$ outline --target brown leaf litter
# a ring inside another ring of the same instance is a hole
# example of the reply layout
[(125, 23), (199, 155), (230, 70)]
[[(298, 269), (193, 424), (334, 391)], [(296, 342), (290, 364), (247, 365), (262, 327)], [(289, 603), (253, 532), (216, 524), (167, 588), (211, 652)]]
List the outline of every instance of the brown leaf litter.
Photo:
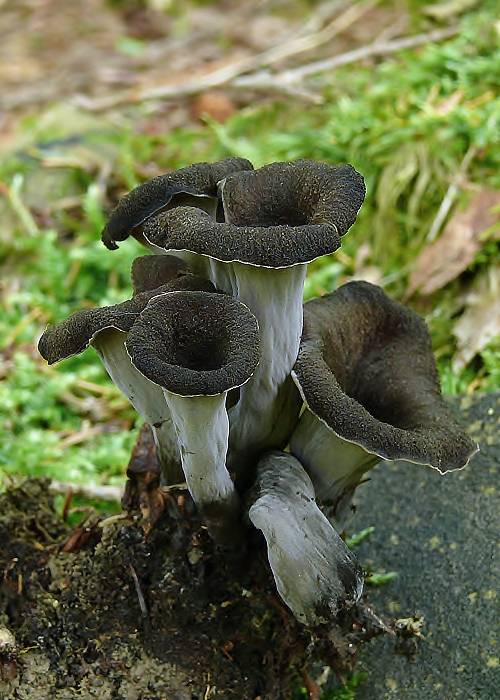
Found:
[(407, 297), (418, 291), (420, 295), (429, 295), (442, 288), (451, 281), (455, 279), (469, 267), (482, 246), (484, 233), (499, 223), (500, 191), (484, 188), (475, 194), (465, 209), (454, 214), (448, 222), (441, 236), (435, 241), (423, 248), (415, 261), (408, 285)]

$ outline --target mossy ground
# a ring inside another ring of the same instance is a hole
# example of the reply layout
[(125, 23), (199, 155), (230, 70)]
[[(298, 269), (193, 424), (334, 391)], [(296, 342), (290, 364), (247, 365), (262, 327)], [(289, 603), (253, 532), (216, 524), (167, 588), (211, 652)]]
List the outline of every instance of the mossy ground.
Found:
[[(394, 298), (404, 298), (409, 274), (449, 186), (469, 150), (474, 154), (455, 204), (459, 211), (479, 187), (500, 188), (497, 138), (500, 104), (495, 88), (499, 70), (498, 29), (495, 1), (455, 3), (455, 14), (437, 20), (432, 2), (383, 2), (323, 50), (324, 56), (373, 41), (373, 32), (400, 25), (406, 35), (457, 23), (459, 32), (449, 40), (347, 66), (314, 78), (310, 86), (324, 98), (323, 105), (309, 105), (276, 95), (232, 95), (234, 113), (223, 123), (194, 112), (193, 101), (153, 102), (96, 113), (86, 111), (70, 99), (72, 80), (66, 81), (52, 99), (19, 107), (2, 125), (0, 144), (0, 275), (0, 474), (48, 475), (65, 481), (122, 483), (123, 471), (138, 428), (137, 417), (106, 377), (93, 349), (50, 369), (36, 353), (36, 341), (47, 323), (59, 321), (78, 308), (120, 302), (131, 294), (129, 271), (133, 258), (145, 251), (132, 239), (111, 253), (98, 240), (107, 214), (120, 195), (149, 177), (191, 162), (234, 154), (249, 157), (258, 166), (269, 161), (304, 157), (353, 163), (367, 179), (367, 197), (357, 223), (343, 240), (342, 249), (310, 266), (305, 296), (326, 293), (353, 276), (376, 278)], [(108, 33), (108, 64), (130, 69), (127, 61), (137, 61), (135, 77), (141, 77), (153, 30), (183, 41), (195, 9), (219, 18), (219, 26), (229, 13), (235, 27), (238, 5), (216, 2), (156, 5), (145, 0), (109, 3), (93, 0), (96, 16), (89, 17), (86, 37), (69, 3), (52, 2), (58, 21), (43, 25), (45, 34), (37, 42), (24, 39), (20, 2), (5, 12), (10, 41), (20, 32), (15, 48), (27, 61), (18, 65), (30, 80), (33, 61), (64, 61), (73, 46), (86, 45), (91, 66), (95, 36)], [(499, 341), (493, 337), (460, 373), (450, 370), (456, 347), (453, 328), (464, 307), (464, 293), (498, 264), (498, 232), (486, 231), (476, 256), (464, 273), (430, 297), (413, 297), (408, 301), (429, 320), (445, 393), (489, 391), (500, 385)], [(277, 3), (245, 17), (244, 24), (251, 33), (251, 21), (289, 22), (294, 32), (319, 9), (317, 2)], [(209, 45), (229, 62), (244, 40), (220, 34)], [(85, 77), (88, 66), (79, 61), (79, 78)], [(8, 105), (16, 89), (1, 95)], [(308, 54), (294, 58), (295, 63), (312, 59)], [(63, 32), (67, 50), (58, 49)], [(106, 82), (99, 89), (113, 92)]]

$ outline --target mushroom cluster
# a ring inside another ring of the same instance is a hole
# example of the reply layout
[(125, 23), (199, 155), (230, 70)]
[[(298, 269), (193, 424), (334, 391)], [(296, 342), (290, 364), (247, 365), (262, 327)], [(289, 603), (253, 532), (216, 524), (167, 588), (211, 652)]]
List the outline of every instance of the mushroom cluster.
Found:
[(120, 199), (101, 236), (111, 251), (132, 234), (152, 252), (135, 260), (132, 268), (133, 298), (118, 305), (81, 311), (44, 332), (38, 347), (49, 364), (94, 346), (111, 378), (152, 429), (164, 484), (185, 481), (213, 539), (223, 546), (242, 548), (249, 528), (261, 530), (278, 592), (298, 620), (308, 625), (325, 622), (359, 599), (363, 586), (362, 569), (340, 535), (354, 491), (377, 461), (399, 458), (433, 467), (442, 473), (464, 467), (477, 448), (459, 427), (442, 398), (426, 325), (414, 312), (390, 300), (380, 288), (365, 282), (350, 282), (328, 295), (302, 304), (307, 263), (338, 249), (342, 238), (354, 222), (366, 194), (362, 176), (350, 165), (337, 166), (305, 160), (270, 164), (255, 171), (248, 160), (230, 157), (214, 164), (200, 163), (151, 179)]

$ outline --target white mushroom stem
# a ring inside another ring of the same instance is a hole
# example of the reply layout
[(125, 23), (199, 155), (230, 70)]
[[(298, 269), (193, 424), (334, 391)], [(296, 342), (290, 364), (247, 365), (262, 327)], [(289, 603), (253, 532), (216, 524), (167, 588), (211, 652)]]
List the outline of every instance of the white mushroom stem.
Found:
[(162, 471), (162, 479), (165, 484), (177, 483), (181, 480), (180, 459), (176, 436), (169, 409), (161, 388), (146, 378), (135, 368), (124, 345), (128, 334), (112, 327), (100, 332), (92, 339), (92, 343), (99, 355), (105, 368), (113, 382), (122, 392), (145, 421), (151, 425), (159, 459)]
[(313, 486), (309, 477), (298, 460), (290, 454), (272, 452), (261, 459), (258, 466), (256, 482), (250, 496), (251, 504), (248, 515), (254, 526), (262, 531), (267, 543), (269, 561), (279, 594), (292, 611), (297, 619), (305, 624), (317, 624), (334, 617), (342, 607), (350, 605), (357, 601), (362, 593), (363, 581), (362, 574), (356, 559), (316, 504)]
[(190, 492), (195, 502), (207, 519), (208, 527), (214, 539), (224, 545), (235, 539), (238, 532), (239, 500), (232, 480), (225, 464), (228, 445), (229, 423), (225, 406), (226, 392), (213, 396), (199, 396), (189, 397), (179, 396), (164, 389), (164, 395), (170, 409), (177, 437), (184, 474)]
[(298, 412), (298, 394), (290, 378), (290, 373), (296, 360), (299, 348), (303, 322), (303, 290), (307, 266), (303, 264), (281, 269), (261, 268), (235, 262), (228, 264), (212, 260), (210, 276), (216, 286), (248, 306), (259, 322), (261, 353), (259, 363), (251, 379), (241, 387), (239, 402), (228, 412), (231, 426), (229, 464), (237, 472), (256, 455), (267, 449), (283, 446), (295, 423)]
[(354, 491), (365, 473), (381, 460), (379, 456), (369, 453), (359, 445), (342, 439), (307, 408), (302, 415), (297, 426), (290, 439), (290, 450), (305, 467), (313, 483), (316, 495), (320, 502), (332, 504), (335, 521), (340, 525), (344, 525)]

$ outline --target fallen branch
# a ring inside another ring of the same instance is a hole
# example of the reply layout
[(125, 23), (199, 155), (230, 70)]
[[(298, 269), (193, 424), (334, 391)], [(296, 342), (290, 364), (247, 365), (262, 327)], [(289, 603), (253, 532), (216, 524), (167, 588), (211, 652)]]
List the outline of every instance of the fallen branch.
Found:
[(477, 153), (477, 149), (471, 145), (466, 153), (460, 166), (458, 171), (450, 184), (437, 212), (427, 236), (427, 241), (431, 242), (435, 240), (440, 231), (460, 190), (460, 186), (465, 176), (471, 162)]
[(91, 499), (120, 502), (123, 492), (123, 488), (119, 486), (105, 485), (90, 485), (70, 484), (62, 482), (56, 480), (52, 480), (50, 486), (51, 490), (57, 493), (66, 494), (70, 489), (75, 496), (82, 496)]
[(350, 5), (345, 11), (320, 30), (300, 36), (271, 48), (260, 54), (246, 60), (247, 68), (238, 74), (267, 66), (290, 57), (313, 49), (326, 43), (350, 27), (378, 3), (378, 0), (369, 0), (368, 2)]
[[(66, 495), (70, 490), (73, 496), (80, 496), (91, 499), (97, 499), (107, 501), (121, 502), (124, 486), (102, 485), (95, 485), (89, 484), (85, 485), (79, 484), (73, 484), (52, 480), (49, 488), (54, 492)], [(162, 486), (159, 490), (163, 493), (168, 493), (172, 491), (183, 490), (187, 490), (187, 484), (183, 482), (166, 486)]]
[(169, 100), (185, 98), (226, 85), (233, 89), (285, 93), (308, 101), (321, 102), (322, 97), (297, 86), (304, 78), (371, 57), (386, 55), (432, 42), (442, 41), (456, 35), (458, 31), (458, 27), (450, 27), (412, 36), (386, 41), (376, 41), (371, 44), (328, 58), (276, 73), (265, 70), (248, 72), (258, 66), (267, 65), (324, 43), (358, 19), (365, 12), (372, 7), (374, 3), (367, 3), (360, 6), (349, 7), (349, 16), (345, 13), (317, 33), (299, 37), (290, 42), (253, 57), (247, 58), (194, 79), (181, 85), (160, 85), (95, 99), (80, 95), (76, 98), (79, 105), (89, 110), (98, 111), (126, 104), (135, 104), (152, 100)]
[(94, 426), (90, 426), (87, 421), (84, 421), (84, 426), (82, 430), (69, 435), (60, 440), (59, 447), (62, 450), (66, 449), (71, 446), (77, 445), (85, 442), (105, 432), (106, 428), (103, 424), (98, 424)]
[[(231, 82), (241, 75), (255, 71), (292, 56), (315, 48), (329, 41), (356, 22), (360, 17), (377, 4), (379, 0), (368, 0), (367, 2), (349, 6), (349, 8), (317, 31), (315, 23), (310, 25), (316, 30), (305, 33), (300, 33), (291, 39), (256, 55), (247, 57), (195, 79), (182, 87), (174, 85), (148, 88), (138, 92), (132, 91), (118, 95), (95, 99), (78, 96), (78, 103), (91, 110), (101, 110), (129, 102), (141, 102), (159, 98), (164, 99), (193, 96), (209, 89)], [(279, 92), (313, 102), (317, 102), (319, 97), (300, 89), (293, 89), (284, 85), (283, 89), (275, 88)], [(328, 19), (331, 14), (322, 19)]]
[(292, 69), (275, 74), (264, 72), (243, 77), (233, 82), (233, 86), (244, 87), (269, 84), (278, 81), (290, 84), (300, 82), (304, 78), (372, 57), (392, 54), (407, 49), (416, 47), (427, 43), (440, 41), (450, 38), (458, 33), (458, 27), (450, 27), (445, 29), (435, 30), (430, 32), (388, 41), (377, 42), (322, 60), (317, 61)]

